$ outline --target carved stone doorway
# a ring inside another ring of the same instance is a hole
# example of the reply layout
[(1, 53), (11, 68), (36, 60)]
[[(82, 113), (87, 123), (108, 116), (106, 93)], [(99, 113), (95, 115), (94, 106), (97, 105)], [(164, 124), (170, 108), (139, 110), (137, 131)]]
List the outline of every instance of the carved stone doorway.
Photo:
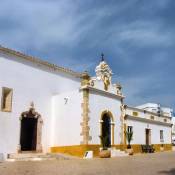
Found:
[(32, 104), (28, 111), (22, 113), (20, 118), (21, 124), (20, 133), (20, 137), (19, 152), (26, 151), (42, 152), (41, 138), (42, 130), (42, 126), (43, 122), (40, 114), (36, 112), (33, 104)]

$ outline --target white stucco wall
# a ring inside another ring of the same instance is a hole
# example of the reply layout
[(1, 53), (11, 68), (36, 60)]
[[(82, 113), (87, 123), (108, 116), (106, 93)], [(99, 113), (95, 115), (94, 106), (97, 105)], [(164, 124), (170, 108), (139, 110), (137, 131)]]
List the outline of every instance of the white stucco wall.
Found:
[(102, 112), (106, 110), (108, 110), (113, 114), (115, 126), (114, 127), (114, 144), (120, 144), (120, 125), (121, 127), (120, 119), (121, 113), (120, 108), (121, 102), (119, 98), (115, 98), (96, 92), (90, 91), (89, 100), (89, 107), (90, 111), (89, 114), (90, 119), (89, 123), (90, 129), (90, 136), (92, 136), (92, 141), (91, 139), (90, 144), (100, 144), (100, 142), (99, 135), (101, 134), (100, 131), (100, 123), (99, 121), (101, 117)]
[(175, 143), (175, 117), (172, 117), (172, 141), (174, 145)]
[(50, 142), (50, 138), (51, 116), (51, 99), (54, 94), (59, 94), (59, 93), (72, 91), (80, 87), (80, 80), (64, 73), (59, 72), (59, 73), (52, 70), (47, 69), (40, 65), (25, 61), (19, 58), (11, 57), (0, 54), (0, 97), (2, 88), (3, 87), (13, 88), (12, 112), (9, 113), (0, 111), (0, 125), (1, 123), (0, 132), (0, 152), (7, 153), (13, 153), (17, 151), (17, 147), (19, 143), (20, 135), (20, 123), (19, 118), (21, 113), (29, 109), (29, 104), (33, 101), (35, 105), (36, 111), (40, 113), (43, 119), (42, 142), (43, 147), (44, 151), (48, 151), (49, 146)]
[(80, 132), (81, 134), (81, 128), (80, 124), (82, 120), (81, 114), (82, 112), (81, 106), (82, 98), (82, 94), (78, 89), (76, 90), (56, 95), (52, 98), (52, 116), (53, 114), (51, 128), (52, 129), (51, 142), (51, 146), (56, 146), (75, 145), (79, 145), (81, 141)]
[[(129, 126), (133, 126), (133, 141), (132, 139), (131, 144), (144, 144), (146, 143), (145, 134), (145, 129), (151, 129), (151, 144), (159, 144), (163, 143), (166, 144), (170, 144), (171, 142), (171, 128), (172, 127), (163, 125), (155, 124), (154, 124), (150, 122), (149, 123), (145, 122), (138, 121), (134, 120), (127, 119), (126, 123), (128, 127)], [(160, 142), (160, 130), (164, 130), (163, 131), (164, 142)]]

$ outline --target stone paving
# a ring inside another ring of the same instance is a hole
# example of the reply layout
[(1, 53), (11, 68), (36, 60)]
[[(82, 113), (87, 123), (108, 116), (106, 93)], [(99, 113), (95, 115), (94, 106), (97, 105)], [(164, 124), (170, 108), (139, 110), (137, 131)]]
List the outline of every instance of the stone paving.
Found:
[(14, 162), (10, 162), (0, 163), (0, 175), (81, 175), (138, 175), (175, 175), (175, 152), (161, 152), (163, 153), (143, 154), (138, 154), (133, 156), (123, 157), (119, 157), (107, 159), (100, 159), (84, 160), (80, 159), (68, 160), (52, 160), (42, 161)]

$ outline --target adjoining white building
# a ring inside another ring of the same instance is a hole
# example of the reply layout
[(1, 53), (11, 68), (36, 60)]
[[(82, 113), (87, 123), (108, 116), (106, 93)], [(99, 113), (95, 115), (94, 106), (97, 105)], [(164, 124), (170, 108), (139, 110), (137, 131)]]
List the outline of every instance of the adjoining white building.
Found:
[[(127, 125), (131, 125), (135, 130), (140, 132), (133, 132), (134, 134), (134, 138), (135, 138), (132, 143), (135, 144), (140, 143), (144, 144), (145, 143), (149, 145), (149, 144), (153, 144), (156, 150), (157, 151), (165, 149), (170, 149), (172, 145), (167, 145), (167, 143), (171, 143), (171, 137), (172, 139), (171, 132), (172, 120), (173, 114), (172, 116), (173, 110), (170, 108), (160, 106), (160, 104), (151, 103), (147, 103), (136, 107), (132, 107), (126, 106), (126, 114), (127, 112), (126, 118), (128, 118), (127, 122)], [(145, 135), (145, 137), (142, 136)], [(164, 123), (163, 125), (161, 124)]]
[(172, 143), (175, 147), (175, 117), (173, 115), (172, 120)]
[(127, 144), (125, 134), (126, 130), (133, 129), (133, 139), (131, 143), (135, 152), (141, 152), (141, 144), (153, 144), (157, 152), (163, 147), (166, 150), (171, 150), (171, 117), (164, 113), (159, 114), (155, 111), (150, 111), (141, 107), (133, 108), (124, 104), (124, 97), (119, 84), (112, 84), (112, 71), (106, 62), (102, 59), (100, 63), (95, 69), (96, 77), (91, 77), (87, 72), (79, 73), (55, 65), (10, 49), (0, 46), (0, 92), (1, 96), (0, 127), (0, 153), (6, 155), (12, 153), (22, 153), (26, 151), (47, 152), (59, 152), (66, 153), (82, 157), (87, 150), (92, 150), (97, 157), (101, 144), (99, 136), (108, 136), (108, 147), (114, 147), (121, 150), (125, 149)]

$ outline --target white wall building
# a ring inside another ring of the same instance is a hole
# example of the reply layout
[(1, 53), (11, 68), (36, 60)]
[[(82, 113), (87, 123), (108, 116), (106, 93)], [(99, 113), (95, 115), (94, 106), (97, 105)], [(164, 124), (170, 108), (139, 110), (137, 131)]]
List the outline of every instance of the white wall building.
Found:
[(172, 144), (175, 145), (175, 117), (172, 117)]
[(86, 150), (93, 150), (96, 157), (100, 147), (100, 140), (99, 136), (108, 136), (108, 146), (123, 149), (126, 147), (126, 143), (125, 133), (128, 127), (132, 127), (133, 133), (132, 148), (137, 152), (141, 151), (141, 144), (154, 144), (156, 150), (160, 150), (160, 146), (164, 145), (165, 150), (171, 149), (171, 117), (168, 113), (168, 109), (163, 109), (164, 113), (157, 114), (157, 111), (149, 111), (149, 109), (140, 107), (134, 108), (126, 106), (123, 102), (124, 98), (119, 84), (112, 84), (112, 70), (103, 59), (96, 68), (96, 77), (90, 77), (87, 72), (81, 73), (76, 73), (71, 70), (60, 67), (41, 60), (4, 47), (0, 46), (0, 92), (1, 96), (0, 101), (1, 105), (0, 116), (0, 153), (6, 155), (10, 153), (30, 151), (43, 152), (62, 152), (82, 156)]

